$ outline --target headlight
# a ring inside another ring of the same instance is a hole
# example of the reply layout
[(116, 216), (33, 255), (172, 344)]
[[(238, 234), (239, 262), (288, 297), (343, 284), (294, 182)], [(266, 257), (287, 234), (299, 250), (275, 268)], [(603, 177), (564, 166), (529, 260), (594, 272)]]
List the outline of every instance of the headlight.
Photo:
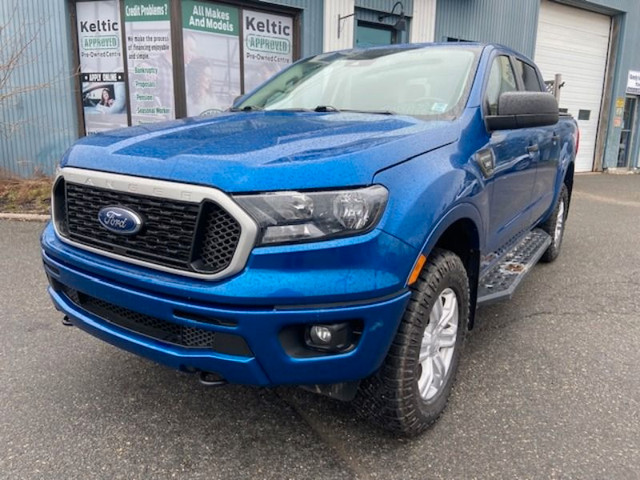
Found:
[(383, 186), (375, 185), (369, 187), (351, 190), (312, 192), (285, 191), (255, 195), (234, 196), (234, 199), (257, 221), (262, 233), (259, 244), (264, 245), (269, 244), (324, 240), (329, 238), (366, 232), (375, 226), (383, 212), (388, 198), (388, 191)]

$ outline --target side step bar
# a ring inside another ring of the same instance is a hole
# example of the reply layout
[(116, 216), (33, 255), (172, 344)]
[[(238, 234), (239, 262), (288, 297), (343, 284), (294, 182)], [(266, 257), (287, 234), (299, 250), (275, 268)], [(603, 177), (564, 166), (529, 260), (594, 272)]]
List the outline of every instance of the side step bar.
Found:
[(552, 239), (548, 234), (540, 229), (534, 229), (523, 237), (519, 242), (481, 276), (479, 281), (477, 305), (484, 305), (511, 298), (516, 289), (532, 268), (538, 261), (551, 243)]

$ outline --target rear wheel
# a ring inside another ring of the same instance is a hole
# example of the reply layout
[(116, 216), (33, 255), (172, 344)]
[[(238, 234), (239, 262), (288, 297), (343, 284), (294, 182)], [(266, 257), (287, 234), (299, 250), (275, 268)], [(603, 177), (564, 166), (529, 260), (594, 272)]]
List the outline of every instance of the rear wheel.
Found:
[(565, 229), (565, 224), (568, 211), (569, 199), (567, 187), (563, 184), (555, 206), (549, 218), (539, 227), (552, 237), (552, 242), (541, 258), (541, 261), (549, 263), (553, 261), (559, 256)]
[(430, 255), (418, 281), (412, 287), (412, 296), (386, 359), (378, 372), (362, 382), (355, 402), (360, 413), (381, 427), (405, 435), (415, 435), (423, 431), (436, 420), (445, 408), (454, 381), (469, 317), (469, 284), (466, 271), (459, 257), (448, 251), (436, 249)]

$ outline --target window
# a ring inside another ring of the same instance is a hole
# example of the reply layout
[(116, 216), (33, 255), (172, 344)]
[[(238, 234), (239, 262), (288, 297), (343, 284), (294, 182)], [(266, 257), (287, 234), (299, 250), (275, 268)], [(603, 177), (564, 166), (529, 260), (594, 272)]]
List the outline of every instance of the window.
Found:
[(538, 92), (545, 91), (541, 89), (541, 88), (539, 79), (535, 68), (532, 66), (518, 59), (517, 59), (515, 63), (517, 73), (523, 81), (524, 87), (526, 91)]
[(497, 115), (498, 111), (498, 101), (501, 94), (507, 92), (518, 90), (514, 73), (508, 56), (498, 56), (493, 61), (486, 90), (485, 99), (488, 114), (493, 115)]
[(386, 26), (371, 25), (358, 21), (356, 29), (356, 47), (361, 48), (371, 47), (383, 45), (389, 45), (395, 42), (393, 30)]
[(448, 47), (399, 49), (392, 48), (321, 54), (298, 63), (265, 84), (236, 107), (241, 108), (248, 106), (257, 107), (267, 110), (306, 109), (311, 110), (324, 106), (332, 109), (374, 112), (386, 112), (415, 116), (429, 120), (455, 117), (463, 106), (470, 87), (478, 52), (478, 48)]

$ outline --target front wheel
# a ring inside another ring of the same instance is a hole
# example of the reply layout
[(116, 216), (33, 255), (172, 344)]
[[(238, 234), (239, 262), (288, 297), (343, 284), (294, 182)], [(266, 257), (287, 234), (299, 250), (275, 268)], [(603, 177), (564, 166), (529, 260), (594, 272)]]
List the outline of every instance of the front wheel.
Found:
[(469, 283), (466, 270), (459, 257), (449, 251), (437, 249), (430, 254), (417, 282), (412, 287), (412, 296), (385, 361), (376, 373), (362, 382), (355, 403), (360, 413), (381, 427), (405, 435), (415, 435), (421, 433), (439, 417), (445, 407), (453, 385), (469, 318)]

